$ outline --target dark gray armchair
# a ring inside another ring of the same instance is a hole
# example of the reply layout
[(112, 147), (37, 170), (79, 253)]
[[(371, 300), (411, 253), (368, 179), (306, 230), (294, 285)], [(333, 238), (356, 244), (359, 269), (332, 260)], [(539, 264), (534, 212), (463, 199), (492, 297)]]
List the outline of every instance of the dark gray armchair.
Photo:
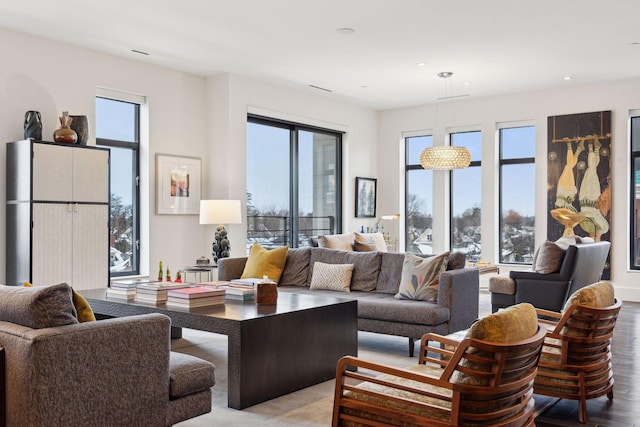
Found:
[(533, 271), (510, 271), (508, 276), (497, 276), (490, 279), (489, 289), (491, 293), (492, 312), (494, 312), (501, 308), (524, 302), (530, 303), (537, 308), (560, 312), (568, 297), (577, 290), (600, 280), (610, 248), (610, 242), (597, 242), (572, 245), (568, 247), (559, 271), (554, 273), (544, 274)]

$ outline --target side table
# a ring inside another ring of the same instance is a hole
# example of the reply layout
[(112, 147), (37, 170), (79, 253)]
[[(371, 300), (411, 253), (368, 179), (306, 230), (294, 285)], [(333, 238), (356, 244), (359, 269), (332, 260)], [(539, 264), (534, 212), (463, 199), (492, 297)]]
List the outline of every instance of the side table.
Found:
[[(195, 266), (189, 266), (182, 268), (185, 275), (184, 280), (186, 282), (194, 283), (209, 282), (216, 280), (214, 277), (214, 271), (218, 269), (216, 265), (197, 265)], [(189, 273), (194, 275), (194, 280), (190, 281), (188, 278)], [(207, 274), (204, 279), (203, 281), (203, 275)]]

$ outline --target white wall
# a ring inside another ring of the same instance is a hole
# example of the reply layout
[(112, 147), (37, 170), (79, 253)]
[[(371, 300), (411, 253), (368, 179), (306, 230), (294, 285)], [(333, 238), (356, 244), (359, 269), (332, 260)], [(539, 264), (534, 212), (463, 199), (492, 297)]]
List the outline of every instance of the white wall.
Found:
[[(142, 195), (143, 241), (148, 239), (148, 246), (143, 246), (141, 271), (155, 275), (159, 259), (173, 271), (193, 263), (200, 255), (210, 257), (214, 226), (200, 226), (197, 215), (155, 215), (155, 153), (198, 157), (202, 159), (202, 198), (238, 198), (244, 201), (246, 192), (245, 149), (247, 112), (251, 109), (273, 116), (345, 131), (343, 177), (345, 183), (344, 196), (344, 230), (354, 230), (361, 222), (355, 222), (353, 189), (355, 176), (376, 177), (376, 112), (335, 102), (326, 96), (283, 88), (228, 74), (205, 78), (143, 63), (132, 59), (105, 54), (0, 28), (0, 56), (4, 59), (0, 72), (0, 139), (7, 142), (23, 139), (24, 113), (29, 110), (41, 111), (44, 125), (43, 138), (48, 140), (58, 125), (58, 117), (63, 110), (88, 116), (92, 127), (90, 144), (95, 144), (95, 100), (96, 86), (147, 96), (148, 108), (143, 117), (148, 117), (149, 131), (147, 143), (142, 145)], [(229, 229), (232, 245), (232, 256), (244, 255), (245, 225), (231, 225)], [(6, 279), (5, 248), (4, 244), (0, 248), (0, 284)], [(5, 219), (5, 185), (0, 185), (0, 218)], [(3, 143), (0, 147), (0, 164), (5, 166), (6, 148)], [(0, 241), (5, 242), (5, 226), (0, 224)]]
[[(267, 84), (237, 75), (225, 74), (208, 78), (208, 98), (212, 105), (209, 118), (209, 128), (210, 142), (208, 155), (211, 163), (219, 164), (220, 168), (211, 168), (208, 173), (209, 190), (207, 196), (211, 198), (237, 198), (246, 201), (246, 121), (248, 112), (346, 132), (343, 141), (343, 231), (359, 230), (362, 223), (372, 226), (376, 220), (368, 219), (366, 223), (354, 217), (355, 204), (354, 189), (356, 176), (376, 177), (377, 114), (373, 111), (332, 101), (328, 97), (315, 95)], [(246, 225), (232, 226), (228, 227), (232, 246), (232, 256), (243, 255), (246, 235)]]
[[(433, 128), (436, 144), (443, 142), (445, 129), (467, 126), (481, 130), (483, 139), (482, 211), (483, 231), (483, 256), (488, 261), (496, 261), (498, 248), (495, 239), (497, 235), (498, 198), (498, 156), (496, 134), (496, 123), (503, 122), (532, 120), (536, 127), (536, 247), (546, 239), (546, 192), (547, 116), (608, 110), (612, 110), (612, 197), (613, 201), (611, 223), (611, 277), (619, 297), (626, 300), (640, 301), (640, 271), (629, 270), (628, 251), (630, 242), (629, 221), (629, 148), (628, 123), (629, 111), (640, 107), (640, 79), (635, 79), (604, 84), (565, 87), (557, 89), (487, 98), (471, 99), (452, 102), (447, 108), (448, 114), (443, 113), (443, 106), (425, 106), (379, 112), (378, 178), (389, 188), (402, 189), (403, 181), (402, 167), (403, 161), (400, 148), (402, 132)], [(400, 198), (402, 194), (402, 190), (385, 192), (380, 203), (387, 206), (395, 206), (397, 211), (404, 212)], [(441, 250), (445, 249), (447, 238), (443, 224), (438, 224), (434, 229), (434, 249)], [(443, 215), (446, 202), (443, 193), (436, 190), (434, 205)], [(436, 184), (436, 188), (443, 188), (443, 173)]]
[[(64, 110), (74, 114), (87, 114), (91, 127), (91, 144), (95, 144), (95, 101), (96, 87), (104, 87), (147, 96), (148, 101), (149, 143), (142, 146), (142, 155), (145, 160), (141, 176), (142, 186), (146, 189), (142, 207), (146, 225), (143, 229), (151, 242), (143, 250), (142, 270), (156, 272), (157, 261), (163, 260), (173, 271), (194, 263), (195, 259), (208, 252), (208, 246), (197, 216), (155, 215), (155, 153), (163, 153), (202, 157), (206, 141), (203, 134), (205, 129), (205, 99), (203, 78), (115, 56), (108, 55), (11, 31), (0, 29), (0, 55), (3, 59), (0, 69), (0, 140), (6, 142), (23, 139), (24, 112), (36, 109), (42, 113), (44, 139), (52, 140), (53, 131), (59, 127), (58, 117)], [(6, 276), (5, 249), (3, 244), (0, 248), (0, 281), (4, 282)], [(0, 185), (0, 218), (5, 219), (5, 185)], [(6, 144), (0, 144), (0, 164), (5, 170)], [(5, 242), (5, 227), (3, 223), (0, 227), (0, 241)], [(208, 167), (205, 158), (202, 167)]]

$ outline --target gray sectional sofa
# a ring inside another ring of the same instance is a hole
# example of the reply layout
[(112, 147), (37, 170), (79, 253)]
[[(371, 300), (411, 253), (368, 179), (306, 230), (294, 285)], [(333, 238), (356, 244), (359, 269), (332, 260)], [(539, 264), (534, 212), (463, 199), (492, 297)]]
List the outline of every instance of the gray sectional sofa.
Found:
[[(352, 252), (316, 247), (289, 249), (283, 272), (278, 284), (279, 292), (291, 292), (354, 299), (358, 300), (358, 330), (400, 336), (409, 338), (409, 354), (413, 357), (414, 347), (414, 340), (419, 339), (428, 331), (444, 335), (468, 328), (478, 316), (479, 290), (479, 274), (477, 269), (464, 269), (464, 254), (452, 254), (447, 271), (442, 273), (439, 280), (437, 301), (432, 302), (394, 298), (399, 288), (404, 259), (404, 253), (376, 252)], [(347, 293), (328, 290), (310, 289), (312, 266), (316, 261), (331, 264), (354, 264), (351, 282), (351, 291)], [(248, 257), (239, 258), (223, 258), (218, 260), (218, 280), (231, 280), (241, 276)]]

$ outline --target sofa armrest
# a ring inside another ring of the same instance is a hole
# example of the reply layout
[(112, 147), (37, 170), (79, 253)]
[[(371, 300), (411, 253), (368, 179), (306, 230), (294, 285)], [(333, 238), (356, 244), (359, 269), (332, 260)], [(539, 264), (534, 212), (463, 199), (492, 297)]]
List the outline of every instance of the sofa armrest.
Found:
[(556, 281), (566, 281), (567, 279), (558, 273), (551, 273), (547, 274), (539, 273), (532, 271), (509, 271), (509, 277), (515, 280), (533, 280)]
[(248, 257), (237, 257), (233, 258), (219, 258), (217, 262), (218, 269), (218, 280), (223, 281), (228, 281), (240, 278), (244, 270), (245, 265), (247, 261)]
[(43, 329), (3, 328), (0, 332), (0, 339), (6, 350), (7, 381), (12, 386), (7, 388), (7, 423), (11, 425), (95, 425), (96, 420), (111, 420), (118, 425), (165, 425), (169, 395), (170, 318), (160, 314), (147, 314)]
[(437, 304), (450, 308), (449, 334), (460, 330), (466, 329), (478, 318), (479, 310), (479, 270), (474, 268), (462, 268), (443, 272), (440, 276), (439, 283)]

